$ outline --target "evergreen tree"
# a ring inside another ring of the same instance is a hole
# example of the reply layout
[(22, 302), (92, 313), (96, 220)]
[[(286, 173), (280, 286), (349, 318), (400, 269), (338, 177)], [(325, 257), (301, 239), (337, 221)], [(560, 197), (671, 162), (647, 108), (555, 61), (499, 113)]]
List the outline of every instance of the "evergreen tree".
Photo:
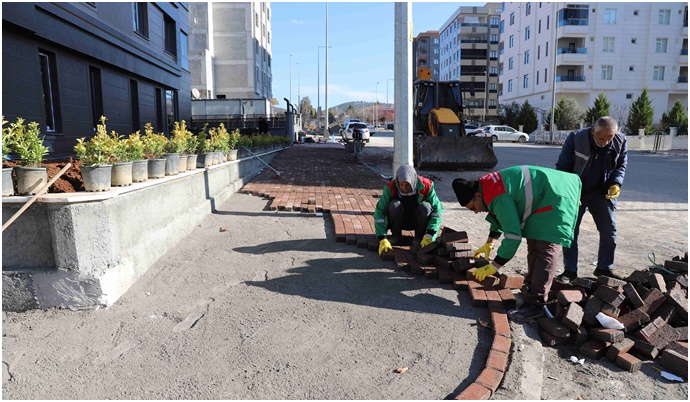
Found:
[(593, 106), (586, 111), (585, 118), (585, 124), (591, 126), (600, 118), (606, 116), (610, 116), (611, 103), (608, 100), (604, 93), (600, 92), (598, 96), (595, 100)]
[[(584, 113), (578, 103), (573, 99), (562, 96), (555, 108), (554, 116), (554, 120), (557, 130), (574, 130), (579, 128), (579, 124), (582, 120)], [(549, 110), (549, 118), (546, 122), (545, 127), (547, 131), (551, 130), (550, 125), (550, 120), (551, 110)]]
[(678, 135), (688, 135), (688, 118), (686, 110), (681, 101), (677, 100), (670, 111), (669, 109), (668, 114), (663, 112), (660, 122), (661, 129), (666, 132), (668, 132), (670, 127), (678, 127)]
[(518, 127), (518, 120), (521, 108), (517, 102), (512, 102), (511, 104), (505, 105), (504, 104), (500, 105), (499, 116), (499, 120), (500, 124), (507, 125), (513, 127)]
[(528, 133), (535, 131), (538, 127), (538, 121), (536, 112), (527, 100), (526, 100), (520, 109), (518, 119), (517, 118), (518, 126), (512, 126), (510, 127), (517, 128), (519, 127), (519, 125), (523, 125), (523, 132)]
[(638, 135), (638, 129), (643, 128), (645, 129), (645, 135), (649, 135), (652, 134), (652, 124), (654, 113), (646, 88), (645, 87), (639, 97), (632, 103), (626, 126), (627, 134), (630, 135)]

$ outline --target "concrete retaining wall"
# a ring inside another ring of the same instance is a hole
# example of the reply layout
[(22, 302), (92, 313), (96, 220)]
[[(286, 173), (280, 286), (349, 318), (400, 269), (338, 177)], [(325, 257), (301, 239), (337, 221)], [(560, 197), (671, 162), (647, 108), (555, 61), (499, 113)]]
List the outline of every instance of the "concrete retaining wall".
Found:
[[(189, 234), (200, 221), (265, 167), (255, 156), (242, 159), (159, 179), (154, 179), (101, 193), (89, 193), (47, 194), (42, 196), (2, 233), (2, 273), (3, 311), (23, 311), (28, 309), (58, 307), (79, 310), (111, 306), (159, 258), (185, 236)], [(4, 197), (2, 208), (3, 223), (22, 207), (29, 197)], [(269, 163), (280, 151), (273, 151), (258, 155)]]

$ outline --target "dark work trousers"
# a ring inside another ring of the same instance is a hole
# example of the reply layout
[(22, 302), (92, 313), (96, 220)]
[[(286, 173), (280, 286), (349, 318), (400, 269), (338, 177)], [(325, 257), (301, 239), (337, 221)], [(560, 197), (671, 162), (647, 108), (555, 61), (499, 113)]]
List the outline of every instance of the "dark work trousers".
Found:
[(613, 268), (616, 245), (617, 231), (615, 212), (613, 204), (610, 200), (605, 199), (603, 195), (589, 195), (582, 198), (574, 233), (574, 238), (569, 248), (563, 247), (563, 258), (565, 270), (571, 272), (577, 272), (578, 260), (578, 238), (580, 225), (586, 209), (590, 212), (599, 233), (599, 242), (597, 266), (596, 268), (600, 270), (610, 270)]
[(432, 209), (431, 204), (425, 201), (417, 205), (415, 209), (409, 208), (405, 208), (405, 204), (398, 199), (393, 199), (388, 205), (387, 212), (388, 220), (392, 235), (399, 238), (402, 234), (402, 230), (414, 230), (416, 239), (421, 241), (426, 232), (427, 226), (431, 217)]
[(525, 298), (525, 303), (536, 304), (543, 304), (548, 300), (548, 296), (557, 268), (557, 262), (560, 252), (561, 246), (557, 244), (541, 240), (527, 239), (527, 254), (528, 272), (525, 281), (527, 285), (527, 294)]

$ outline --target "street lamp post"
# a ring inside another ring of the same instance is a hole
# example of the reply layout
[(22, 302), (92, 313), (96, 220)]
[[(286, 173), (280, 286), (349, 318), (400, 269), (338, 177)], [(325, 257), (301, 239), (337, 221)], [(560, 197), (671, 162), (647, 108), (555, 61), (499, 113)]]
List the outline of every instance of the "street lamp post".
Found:
[[(318, 46), (317, 53), (317, 129), (320, 128), (320, 119), (321, 115), (320, 104), (320, 49), (322, 48), (326, 48), (326, 46)], [(328, 46), (329, 49), (332, 46)]]
[(297, 62), (298, 74), (298, 88), (297, 99), (298, 111), (301, 115), (301, 108), (300, 89), (300, 64), (301, 63)]
[(374, 121), (372, 125), (375, 127), (376, 127), (376, 123), (378, 118), (378, 100), (377, 95), (379, 82), (376, 83), (375, 100), (375, 116)]
[(290, 53), (289, 60), (290, 60), (289, 65), (289, 87), (290, 85), (289, 92), (289, 99), (291, 103), (293, 101), (292, 94), (292, 76), (291, 71), (292, 61), (292, 53)]
[(387, 85), (386, 108), (386, 124), (388, 124), (389, 120), (388, 121), (389, 112), (388, 114), (389, 103), (388, 92), (389, 94), (388, 88), (388, 84), (390, 81), (394, 81), (394, 79), (387, 79)]

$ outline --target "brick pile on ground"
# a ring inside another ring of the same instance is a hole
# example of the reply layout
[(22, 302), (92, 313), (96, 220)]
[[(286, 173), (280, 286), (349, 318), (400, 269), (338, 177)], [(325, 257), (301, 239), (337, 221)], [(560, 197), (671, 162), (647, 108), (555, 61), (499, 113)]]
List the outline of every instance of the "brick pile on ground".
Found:
[[(621, 368), (633, 372), (639, 370), (643, 360), (657, 360), (666, 370), (687, 379), (688, 361), (688, 300), (687, 291), (688, 285), (687, 262), (683, 272), (672, 272), (656, 268), (636, 271), (623, 280), (602, 276), (595, 279), (578, 278), (569, 285), (558, 285), (555, 301), (547, 305), (554, 318), (544, 317), (538, 318), (539, 330), (542, 342), (549, 346), (573, 344), (582, 356), (596, 360), (605, 357)], [(613, 318), (622, 324), (623, 329), (606, 329), (596, 317), (600, 312), (604, 318)]]

